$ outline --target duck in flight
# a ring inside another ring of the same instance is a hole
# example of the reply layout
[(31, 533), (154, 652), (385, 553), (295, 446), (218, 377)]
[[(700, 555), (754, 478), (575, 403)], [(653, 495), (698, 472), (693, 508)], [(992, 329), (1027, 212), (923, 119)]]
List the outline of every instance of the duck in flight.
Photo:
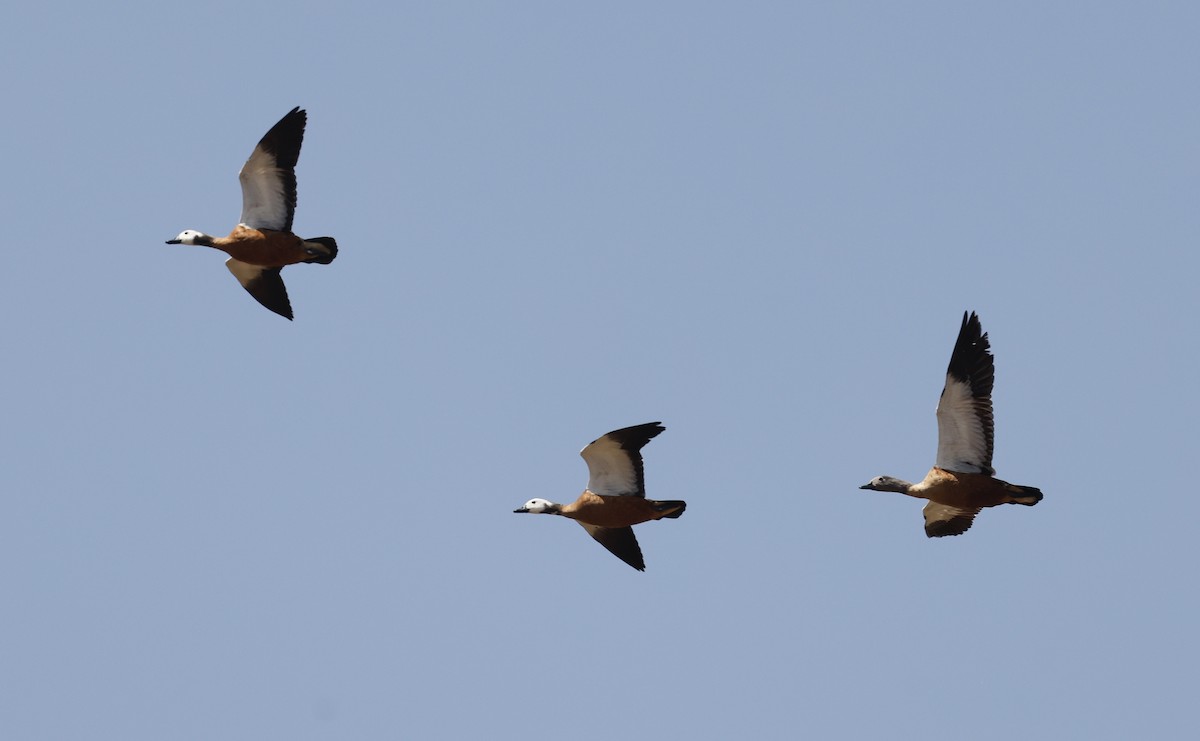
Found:
[(284, 266), (300, 263), (330, 264), (337, 255), (337, 244), (332, 237), (303, 239), (292, 233), (293, 216), (297, 201), (297, 188), (295, 172), (306, 123), (306, 112), (296, 107), (275, 124), (260, 141), (239, 173), (243, 199), (241, 220), (228, 237), (216, 237), (194, 230), (185, 230), (166, 244), (202, 245), (216, 248), (231, 255), (225, 264), (250, 295), (266, 308), (290, 320), (294, 315), (280, 273)]
[(896, 492), (929, 501), (924, 508), (925, 530), (929, 538), (962, 534), (969, 529), (981, 509), (1007, 503), (1033, 506), (1043, 499), (1042, 491), (1034, 487), (1015, 485), (996, 478), (992, 462), (994, 430), (991, 396), (994, 378), (994, 365), (987, 334), (983, 333), (977, 315), (973, 312), (965, 314), (949, 365), (945, 384), (937, 409), (938, 447), (935, 465), (920, 483), (914, 484), (888, 476), (876, 477), (859, 489)]
[(645, 565), (640, 548), (632, 529), (632, 525), (665, 518), (677, 518), (685, 511), (686, 503), (682, 501), (658, 501), (645, 499), (643, 463), (640, 451), (649, 441), (665, 429), (659, 421), (611, 431), (588, 445), (580, 452), (588, 466), (589, 478), (587, 488), (575, 502), (563, 505), (539, 498), (531, 499), (513, 513), (557, 514), (576, 521), (597, 541), (612, 553), (635, 569), (645, 571)]

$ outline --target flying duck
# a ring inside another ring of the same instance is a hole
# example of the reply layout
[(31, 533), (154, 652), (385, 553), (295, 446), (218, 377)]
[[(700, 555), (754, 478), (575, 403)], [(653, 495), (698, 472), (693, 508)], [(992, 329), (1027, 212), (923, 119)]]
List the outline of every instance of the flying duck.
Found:
[(965, 313), (948, 368), (946, 382), (937, 408), (938, 432), (938, 447), (935, 465), (920, 483), (914, 484), (888, 476), (876, 477), (859, 489), (897, 492), (930, 501), (923, 509), (926, 535), (931, 538), (962, 534), (969, 529), (980, 509), (1008, 503), (1033, 506), (1044, 497), (1038, 488), (1012, 484), (994, 477), (995, 470), (992, 466), (994, 428), (991, 395), (994, 378), (994, 365), (987, 334), (983, 333), (977, 315), (972, 311), (969, 316)]
[(588, 465), (589, 479), (587, 487), (577, 500), (570, 504), (562, 505), (540, 498), (531, 499), (513, 512), (560, 515), (576, 521), (598, 542), (623, 561), (639, 571), (645, 571), (644, 559), (632, 528), (635, 524), (666, 518), (678, 518), (686, 508), (685, 501), (658, 501), (645, 499), (643, 463), (640, 451), (649, 441), (665, 429), (659, 421), (611, 431), (590, 443), (579, 453)]
[(290, 320), (293, 313), (280, 272), (284, 266), (300, 263), (330, 264), (337, 255), (337, 244), (332, 237), (302, 239), (291, 232), (294, 212), (297, 201), (297, 186), (295, 172), (306, 123), (306, 112), (296, 107), (275, 124), (259, 142), (238, 174), (244, 199), (240, 221), (228, 237), (216, 237), (194, 230), (185, 230), (166, 244), (202, 245), (216, 248), (230, 255), (225, 265), (254, 299), (266, 308)]

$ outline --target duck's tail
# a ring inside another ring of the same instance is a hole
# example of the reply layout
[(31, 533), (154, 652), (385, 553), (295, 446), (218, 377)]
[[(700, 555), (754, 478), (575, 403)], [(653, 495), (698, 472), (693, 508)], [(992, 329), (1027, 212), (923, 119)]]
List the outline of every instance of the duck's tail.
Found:
[(304, 261), (310, 263), (329, 264), (336, 258), (338, 250), (336, 242), (332, 237), (318, 237), (304, 240), (306, 251), (313, 255), (311, 259)]
[(680, 517), (686, 509), (686, 502), (678, 500), (669, 500), (665, 501), (652, 501), (653, 509), (657, 512), (662, 514), (656, 519), (661, 519), (665, 518), (674, 519)]
[(1010, 503), (1015, 503), (1028, 506), (1032, 506), (1043, 500), (1043, 495), (1039, 488), (1011, 484), (1007, 484), (1007, 488), (1010, 498)]

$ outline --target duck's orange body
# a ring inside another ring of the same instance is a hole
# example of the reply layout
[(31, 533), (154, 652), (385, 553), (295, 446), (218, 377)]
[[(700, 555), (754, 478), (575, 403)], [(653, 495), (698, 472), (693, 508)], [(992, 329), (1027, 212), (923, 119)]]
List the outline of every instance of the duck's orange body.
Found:
[(256, 229), (240, 224), (226, 237), (214, 238), (212, 246), (226, 253), (234, 259), (247, 264), (265, 267), (280, 267), (313, 261), (312, 247), (306, 249), (305, 245), (315, 245), (290, 232), (265, 229)]
[(628, 527), (653, 520), (676, 517), (685, 509), (686, 505), (680, 501), (663, 502), (628, 496), (602, 496), (586, 490), (576, 501), (561, 508), (560, 514), (573, 520), (604, 528), (619, 528)]
[(1019, 500), (1029, 497), (1029, 487), (1023, 487), (983, 474), (948, 471), (934, 466), (923, 481), (912, 486), (907, 493), (911, 496), (924, 499), (948, 506), (963, 509), (979, 509), (1010, 503), (1026, 503)]

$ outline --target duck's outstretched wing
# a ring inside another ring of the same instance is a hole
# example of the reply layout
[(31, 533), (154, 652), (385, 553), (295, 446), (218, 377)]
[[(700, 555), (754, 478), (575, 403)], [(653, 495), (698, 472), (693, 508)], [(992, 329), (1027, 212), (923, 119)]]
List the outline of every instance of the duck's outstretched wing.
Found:
[(270, 268), (246, 263), (231, 258), (225, 262), (228, 268), (250, 295), (266, 308), (290, 320), (293, 320), (293, 313), (284, 283), (281, 277), (281, 267)]
[(640, 571), (645, 571), (645, 566), (643, 556), (632, 527), (614, 528), (597, 527), (586, 523), (578, 523), (598, 542), (610, 552), (632, 567)]
[(239, 173), (243, 196), (243, 207), (240, 222), (251, 228), (284, 231), (291, 231), (297, 199), (297, 183), (294, 169), (298, 160), (306, 123), (306, 113), (297, 106), (270, 129), (257, 145)]
[(645, 497), (643, 462), (640, 450), (653, 438), (665, 430), (660, 422), (653, 422), (609, 432), (586, 446), (580, 453), (589, 467), (588, 490), (600, 496), (628, 496)]
[(964, 509), (936, 503), (931, 501), (923, 509), (925, 521), (925, 532), (929, 538), (959, 535), (967, 531), (973, 523), (974, 518), (980, 510), (978, 508)]
[(995, 475), (992, 463), (994, 428), (991, 394), (994, 380), (994, 365), (987, 334), (983, 333), (977, 315), (972, 311), (969, 316), (965, 313), (948, 368), (945, 386), (940, 398), (937, 410), (938, 430), (938, 448), (935, 466), (949, 471)]

